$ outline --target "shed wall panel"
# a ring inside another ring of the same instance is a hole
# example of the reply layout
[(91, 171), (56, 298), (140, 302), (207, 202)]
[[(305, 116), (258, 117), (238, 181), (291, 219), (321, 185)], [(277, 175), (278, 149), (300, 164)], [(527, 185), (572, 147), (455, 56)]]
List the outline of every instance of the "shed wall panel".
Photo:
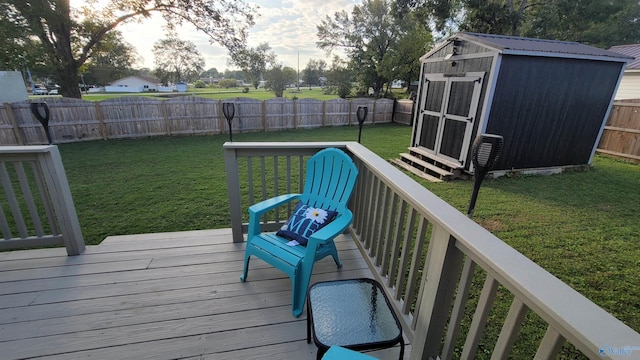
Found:
[(623, 63), (556, 58), (517, 56), (504, 56), (496, 86), (490, 117), (487, 126), (487, 132), (503, 135), (505, 139), (504, 151), (494, 169), (535, 168), (587, 164), (593, 147), (612, 97)]

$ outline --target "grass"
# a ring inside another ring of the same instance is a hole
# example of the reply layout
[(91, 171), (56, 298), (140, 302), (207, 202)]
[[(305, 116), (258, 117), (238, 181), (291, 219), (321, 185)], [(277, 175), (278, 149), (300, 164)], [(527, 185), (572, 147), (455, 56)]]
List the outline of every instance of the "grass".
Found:
[[(197, 96), (215, 100), (220, 100), (239, 97), (247, 98), (251, 98), (259, 100), (267, 100), (275, 97), (274, 92), (262, 89), (256, 89), (250, 88), (249, 92), (243, 93), (242, 88), (222, 89), (207, 88), (201, 89), (192, 89), (188, 92), (181, 95)], [(305, 98), (311, 98), (321, 100), (335, 99), (339, 97), (336, 95), (325, 94), (321, 88), (314, 88), (310, 89), (301, 87), (299, 92), (297, 89), (289, 89), (285, 90), (283, 97), (291, 99), (295, 97), (300, 99)], [(166, 98), (167, 95), (177, 95), (177, 93), (169, 93), (165, 94), (161, 93), (93, 93), (89, 94), (83, 94), (82, 99), (89, 101), (100, 101), (117, 97), (128, 96), (142, 96), (160, 99)]]
[[(640, 331), (640, 276), (637, 271), (640, 261), (640, 166), (596, 155), (593, 170), (549, 176), (529, 176), (488, 179), (482, 185), (473, 219), (491, 232), (624, 322), (636, 331)], [(59, 145), (85, 237), (88, 244), (96, 244), (109, 235), (219, 228), (230, 227), (222, 145), (228, 138), (226, 134), (212, 136), (192, 137), (169, 137), (85, 142)], [(362, 143), (385, 159), (395, 158), (409, 146), (411, 127), (387, 124), (367, 126), (363, 131)], [(356, 140), (357, 126), (280, 132), (234, 134), (234, 141), (327, 141)], [(473, 187), (471, 180), (435, 184), (418, 180), (428, 189), (464, 213)]]

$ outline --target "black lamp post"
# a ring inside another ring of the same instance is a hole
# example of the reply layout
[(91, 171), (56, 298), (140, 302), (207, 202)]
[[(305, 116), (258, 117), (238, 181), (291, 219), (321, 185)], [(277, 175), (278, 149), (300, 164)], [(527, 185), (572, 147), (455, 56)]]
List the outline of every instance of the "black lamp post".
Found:
[(474, 165), (475, 173), (474, 186), (472, 195), (467, 214), (470, 219), (473, 215), (474, 209), (480, 186), (486, 173), (492, 169), (503, 150), (503, 137), (499, 135), (489, 134), (481, 134), (475, 139), (473, 146), (472, 160)]
[(31, 103), (30, 106), (31, 111), (34, 116), (42, 125), (44, 129), (48, 142), (48, 144), (52, 144), (52, 140), (49, 129), (49, 124), (50, 112), (47, 104), (43, 102), (36, 103)]
[(366, 106), (358, 106), (356, 113), (356, 116), (359, 124), (358, 143), (362, 142), (361, 141), (361, 136), (362, 128), (363, 124), (366, 119), (368, 112), (368, 107)]
[(235, 112), (235, 108), (234, 103), (227, 102), (223, 102), (222, 105), (223, 109), (223, 113), (228, 123), (230, 140), (232, 143), (232, 128), (231, 121), (233, 120)]

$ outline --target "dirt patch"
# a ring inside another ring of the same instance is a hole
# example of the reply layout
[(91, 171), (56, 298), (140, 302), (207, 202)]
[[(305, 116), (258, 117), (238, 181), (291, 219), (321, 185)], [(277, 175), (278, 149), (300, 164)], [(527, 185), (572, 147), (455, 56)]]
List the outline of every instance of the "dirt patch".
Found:
[(495, 219), (477, 219), (476, 222), (484, 228), (489, 231), (493, 233), (503, 231), (507, 230), (507, 226), (499, 220)]

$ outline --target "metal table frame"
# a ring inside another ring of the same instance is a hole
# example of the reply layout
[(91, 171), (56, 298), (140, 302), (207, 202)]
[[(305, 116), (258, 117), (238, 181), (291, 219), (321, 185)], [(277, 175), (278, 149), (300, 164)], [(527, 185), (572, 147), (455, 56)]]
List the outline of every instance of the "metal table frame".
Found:
[[(310, 343), (313, 334), (313, 340), (318, 349), (317, 359), (321, 359), (331, 345), (336, 345), (356, 351), (374, 349), (390, 348), (399, 343), (401, 345), (399, 360), (404, 358), (404, 341), (401, 325), (383, 289), (377, 281), (367, 278), (352, 279), (320, 282), (314, 284), (308, 289), (307, 300), (307, 343)], [(335, 311), (324, 309), (322, 314), (314, 314), (314, 305), (321, 306), (313, 299), (325, 297), (332, 299), (339, 294), (330, 292), (339, 288), (347, 293), (341, 294), (345, 301), (357, 302), (366, 306), (350, 312), (346, 316), (337, 314), (345, 310), (340, 301), (333, 303)], [(341, 343), (324, 343), (324, 338), (337, 334), (338, 332), (346, 334), (356, 334), (362, 339), (352, 342), (345, 336), (341, 337)], [(362, 341), (363, 331), (367, 331), (372, 336), (370, 341)], [(349, 327), (362, 322), (368, 325), (368, 329)], [(380, 334), (380, 326), (385, 326), (385, 332), (390, 332), (392, 336), (384, 336)], [(362, 285), (371, 284), (370, 294), (363, 291)], [(378, 324), (379, 315), (387, 318), (386, 324)], [(316, 324), (321, 324), (321, 334), (317, 333)], [(330, 319), (319, 318), (329, 314)], [(395, 324), (395, 328), (388, 328), (389, 324)], [(343, 321), (335, 321), (335, 317), (339, 317)], [(393, 322), (388, 321), (392, 316)]]

